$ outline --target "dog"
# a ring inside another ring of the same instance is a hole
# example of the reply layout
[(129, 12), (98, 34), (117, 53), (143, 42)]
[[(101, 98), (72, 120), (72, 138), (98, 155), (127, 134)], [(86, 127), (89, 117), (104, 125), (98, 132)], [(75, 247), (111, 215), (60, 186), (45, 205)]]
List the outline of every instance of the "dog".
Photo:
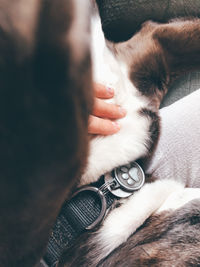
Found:
[[(95, 81), (108, 85), (112, 85), (116, 90), (113, 102), (127, 109), (127, 116), (119, 121), (123, 127), (119, 132), (112, 136), (97, 137), (90, 141), (89, 148), (89, 156), (87, 166), (79, 184), (81, 186), (96, 182), (100, 176), (112, 171), (116, 167), (126, 165), (133, 161), (149, 156), (153, 153), (159, 137), (160, 122), (158, 110), (161, 102), (172, 82), (183, 73), (196, 68), (200, 66), (200, 20), (195, 18), (189, 19), (184, 18), (170, 21), (164, 25), (150, 21), (143, 24), (141, 30), (126, 42), (114, 43), (104, 39), (99, 19), (92, 19), (92, 45), (93, 71)], [(161, 181), (153, 180), (152, 176), (143, 187), (127, 199), (117, 200), (103, 223), (96, 229), (81, 236), (76, 243), (64, 253), (58, 266), (79, 266), (83, 267), (90, 266), (178, 266), (200, 266), (200, 260), (199, 250), (200, 246), (200, 189), (185, 188), (182, 184), (173, 180), (173, 176)]]
[[(108, 137), (99, 137), (90, 141), (87, 133), (88, 117), (92, 109), (92, 77), (89, 39), (89, 2), (80, 0), (56, 1), (25, 0), (13, 1), (1, 0), (0, 32), (1, 70), (0, 74), (1, 92), (1, 184), (0, 266), (36, 266), (44, 254), (50, 233), (63, 201), (70, 197), (75, 188), (98, 180), (99, 176), (115, 167), (146, 156), (153, 152), (159, 135), (159, 122), (158, 107), (171, 81), (183, 72), (199, 66), (199, 36), (200, 28), (198, 19), (177, 21), (166, 24), (147, 22), (131, 40), (121, 44), (108, 43), (113, 69), (109, 74), (115, 74), (112, 81), (110, 75), (108, 80), (102, 81), (95, 77), (98, 82), (112, 82), (117, 90), (114, 101), (128, 109), (127, 117), (121, 120), (122, 128), (118, 134)], [(199, 196), (199, 190), (185, 189), (182, 185), (169, 181), (157, 181), (147, 184), (133, 196), (120, 202), (108, 215), (102, 225), (92, 233), (87, 233), (72, 247), (64, 253), (58, 265), (63, 266), (146, 266), (150, 264), (168, 266), (174, 264), (195, 266), (199, 264), (199, 200), (193, 199)], [(127, 226), (123, 220), (114, 228), (108, 226), (116, 224), (127, 209), (131, 212)], [(139, 198), (143, 200), (143, 206), (138, 210), (136, 204)], [(183, 260), (183, 248), (180, 244), (180, 239), (188, 253)], [(176, 205), (170, 206), (171, 198), (176, 200)], [(116, 77), (121, 77), (122, 81), (114, 81)], [(120, 157), (113, 157), (113, 153), (119, 153)], [(130, 96), (130, 103), (125, 104)], [(172, 239), (173, 231), (177, 234)], [(131, 257), (126, 256), (131, 250)], [(100, 75), (102, 79), (108, 76)], [(177, 259), (177, 253), (182, 256)], [(187, 197), (182, 199), (183, 193)]]

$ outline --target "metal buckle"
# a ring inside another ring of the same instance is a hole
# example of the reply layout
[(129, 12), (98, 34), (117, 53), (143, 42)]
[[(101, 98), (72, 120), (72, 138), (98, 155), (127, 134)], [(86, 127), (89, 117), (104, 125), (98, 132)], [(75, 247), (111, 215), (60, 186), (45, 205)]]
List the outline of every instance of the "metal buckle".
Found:
[(72, 199), (76, 196), (82, 192), (87, 191), (91, 191), (97, 194), (101, 202), (101, 211), (97, 219), (90, 225), (86, 227), (85, 226), (85, 230), (90, 230), (97, 226), (103, 219), (105, 216), (107, 209), (107, 205), (105, 196), (109, 190), (113, 195), (114, 195), (121, 198), (125, 198), (128, 197), (133, 194), (133, 192), (141, 188), (143, 185), (145, 181), (145, 176), (143, 171), (139, 164), (135, 162), (132, 162), (132, 163), (122, 166), (115, 168), (112, 172), (108, 173), (104, 176), (104, 184), (99, 188), (91, 186), (85, 186), (81, 188), (74, 193), (72, 197)]
[(101, 211), (98, 218), (91, 224), (84, 229), (89, 230), (90, 230), (97, 226), (103, 219), (106, 213), (107, 207), (106, 200), (103, 191), (101, 191), (101, 187), (99, 188), (91, 186), (86, 186), (81, 188), (73, 194), (72, 198), (76, 196), (80, 193), (84, 191), (91, 191), (95, 193), (96, 193), (99, 198), (101, 202)]

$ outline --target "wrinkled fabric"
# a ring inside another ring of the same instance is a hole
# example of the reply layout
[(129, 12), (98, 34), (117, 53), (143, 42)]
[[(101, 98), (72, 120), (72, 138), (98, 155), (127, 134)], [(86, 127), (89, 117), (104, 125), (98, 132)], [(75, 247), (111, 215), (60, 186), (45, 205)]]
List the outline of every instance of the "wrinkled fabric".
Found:
[(166, 179), (164, 178), (174, 179), (183, 183), (188, 187), (200, 187), (200, 88), (198, 90), (171, 105), (160, 110), (161, 120), (161, 132), (159, 141), (156, 149), (151, 159), (146, 162), (144, 168), (146, 173), (153, 176), (158, 179)]

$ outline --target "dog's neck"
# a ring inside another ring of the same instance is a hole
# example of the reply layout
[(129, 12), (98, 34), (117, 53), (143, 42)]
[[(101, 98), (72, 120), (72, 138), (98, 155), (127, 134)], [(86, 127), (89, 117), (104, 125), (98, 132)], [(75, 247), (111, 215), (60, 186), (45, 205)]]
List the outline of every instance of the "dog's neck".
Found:
[[(127, 100), (126, 102), (127, 95), (132, 95), (133, 97), (138, 96), (138, 91), (134, 85), (130, 80), (130, 72), (128, 64), (128, 60), (120, 58), (120, 57), (117, 53), (115, 45), (111, 43), (106, 40), (103, 33), (99, 16), (97, 14), (92, 17), (91, 29), (92, 33), (91, 50), (92, 55), (93, 73), (93, 78), (95, 82), (101, 83), (107, 86), (113, 87), (115, 91), (115, 95), (112, 100), (114, 103), (126, 106)], [(121, 45), (117, 45), (117, 49)]]

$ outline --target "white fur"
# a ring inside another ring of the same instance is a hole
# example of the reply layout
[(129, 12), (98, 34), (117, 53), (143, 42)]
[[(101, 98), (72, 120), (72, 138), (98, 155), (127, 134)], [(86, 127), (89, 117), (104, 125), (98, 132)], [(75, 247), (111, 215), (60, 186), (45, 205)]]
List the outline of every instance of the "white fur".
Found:
[(137, 228), (141, 226), (147, 218), (159, 209), (169, 196), (173, 192), (182, 190), (183, 186), (179, 183), (172, 180), (162, 180), (149, 184), (145, 184), (139, 191), (134, 194), (124, 203), (120, 207), (113, 210), (106, 219), (99, 233), (98, 239), (101, 245), (101, 252), (104, 257), (109, 254), (112, 250), (116, 248), (122, 243), (126, 241), (129, 236), (137, 230)]
[(158, 213), (169, 210), (174, 210), (179, 208), (183, 206), (190, 201), (195, 199), (200, 198), (200, 188), (183, 188), (182, 190), (178, 191), (176, 191), (170, 195), (160, 208), (158, 209), (157, 213)]
[(113, 87), (115, 91), (115, 97), (111, 100), (115, 103), (120, 105), (126, 109), (127, 113), (126, 117), (119, 120), (121, 125), (121, 130), (114, 135), (97, 137), (90, 142), (90, 153), (86, 170), (81, 179), (81, 185), (87, 184), (95, 181), (103, 174), (122, 164), (126, 164), (139, 158), (147, 153), (147, 144), (149, 140), (149, 135), (148, 131), (150, 123), (148, 119), (143, 116), (139, 115), (139, 111), (143, 108), (148, 106), (148, 100), (140, 95), (138, 91), (129, 79), (128, 66), (122, 61), (114, 56), (111, 51), (107, 48), (103, 34), (101, 30), (101, 25), (99, 19), (92, 19), (92, 52), (93, 64), (94, 78), (96, 82), (102, 83)]
[(153, 214), (158, 213), (165, 211), (173, 210), (177, 209), (181, 207), (191, 200), (198, 198), (200, 198), (200, 189), (190, 188), (186, 188), (181, 184), (175, 181), (171, 180), (159, 180), (150, 184), (145, 184), (142, 189), (141, 189), (124, 202), (120, 207), (113, 210), (109, 215), (104, 222), (97, 235), (96, 240), (100, 245), (99, 252), (97, 259), (98, 261), (107, 256), (112, 251), (127, 240), (129, 236), (135, 232), (144, 222), (148, 218)]

